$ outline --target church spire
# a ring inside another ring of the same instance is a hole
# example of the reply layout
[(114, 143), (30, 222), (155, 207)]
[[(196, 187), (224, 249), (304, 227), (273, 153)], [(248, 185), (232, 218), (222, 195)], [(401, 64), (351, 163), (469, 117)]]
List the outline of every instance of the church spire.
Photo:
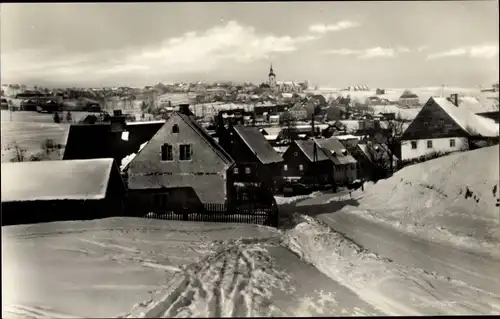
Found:
[(272, 62), (270, 65), (270, 71), (269, 76), (275, 76), (273, 69)]

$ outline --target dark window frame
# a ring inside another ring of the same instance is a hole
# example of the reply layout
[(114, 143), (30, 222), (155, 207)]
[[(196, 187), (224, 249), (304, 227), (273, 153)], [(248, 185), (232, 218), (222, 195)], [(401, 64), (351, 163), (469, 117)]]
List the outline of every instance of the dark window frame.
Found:
[(418, 141), (411, 141), (411, 148), (413, 149), (417, 149), (418, 147)]
[(170, 162), (174, 160), (173, 157), (173, 145), (167, 143), (163, 143), (161, 147), (161, 161), (168, 162)]
[[(180, 144), (179, 147), (179, 160), (182, 161), (188, 161), (192, 160), (193, 150), (193, 145), (191, 144)], [(187, 147), (187, 151), (186, 149)]]
[(427, 147), (428, 149), (432, 149), (433, 147), (433, 141), (431, 140), (427, 140)]
[(450, 147), (456, 147), (456, 143), (455, 139), (450, 139), (449, 142)]

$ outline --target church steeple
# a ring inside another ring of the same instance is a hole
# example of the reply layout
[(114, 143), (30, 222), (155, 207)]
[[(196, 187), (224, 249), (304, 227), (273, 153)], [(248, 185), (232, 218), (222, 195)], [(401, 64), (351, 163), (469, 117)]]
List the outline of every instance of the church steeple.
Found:
[(275, 76), (273, 69), (272, 63), (271, 62), (269, 76)]
[(273, 70), (272, 62), (270, 66), (269, 77), (269, 86), (272, 88), (274, 88), (276, 84), (276, 76)]

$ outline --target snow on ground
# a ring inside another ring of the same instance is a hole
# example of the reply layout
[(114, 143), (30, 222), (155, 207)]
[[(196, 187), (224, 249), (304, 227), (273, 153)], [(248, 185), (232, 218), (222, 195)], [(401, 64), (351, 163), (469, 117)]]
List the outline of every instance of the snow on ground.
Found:
[(329, 277), (339, 282), (353, 291), (364, 300), (385, 314), (390, 315), (435, 315), (458, 314), (500, 314), (500, 296), (487, 293), (469, 286), (462, 282), (420, 270), (406, 267), (380, 257), (361, 248), (351, 241), (320, 222), (308, 216), (301, 216), (302, 221), (293, 229), (286, 232), (283, 238), (283, 245), (297, 254), (304, 260), (312, 264), (318, 269)]
[(350, 211), (361, 216), (373, 218), (429, 239), (454, 244), (476, 250), (486, 251), (500, 257), (500, 211), (497, 205), (500, 193), (499, 172), (499, 146), (494, 146), (473, 151), (454, 154), (404, 168), (389, 179), (380, 181), (366, 190), (357, 210)]
[(136, 317), (263, 316), (367, 315), (381, 315), (382, 313), (366, 303), (351, 291), (332, 280), (279, 244), (282, 232), (273, 228), (256, 225), (181, 222), (127, 218), (111, 218), (102, 220), (48, 223), (2, 227), (2, 275), (3, 317), (75, 318), (80, 317)]
[(184, 265), (195, 263), (217, 250), (213, 242), (241, 238), (272, 238), (280, 234), (276, 229), (255, 225), (204, 223), (190, 223), (132, 218), (112, 218), (103, 220), (87, 221), (62, 222), (2, 227), (2, 297), (4, 316), (10, 317), (12, 313), (20, 315), (24, 312), (37, 311), (33, 316), (39, 317), (48, 312), (57, 313), (57, 318), (65, 315), (82, 317), (104, 317), (115, 316), (130, 310), (132, 305), (147, 299), (156, 291), (160, 291)]
[(290, 204), (299, 201), (309, 198), (313, 198), (321, 194), (321, 192), (317, 191), (307, 195), (300, 195), (287, 197), (283, 196), (274, 196), (275, 199), (277, 204), (279, 205)]

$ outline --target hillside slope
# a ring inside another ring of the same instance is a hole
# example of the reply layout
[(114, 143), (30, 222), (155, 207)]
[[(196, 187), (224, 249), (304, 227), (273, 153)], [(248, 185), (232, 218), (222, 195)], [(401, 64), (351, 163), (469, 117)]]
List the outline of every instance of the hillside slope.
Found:
[(407, 167), (398, 172), (392, 177), (367, 188), (361, 200), (358, 213), (364, 216), (368, 216), (425, 236), (429, 239), (448, 242), (452, 241), (462, 246), (486, 248), (492, 252), (500, 252), (500, 211), (497, 205), (500, 193), (499, 184), (499, 145), (468, 152), (455, 154)]

